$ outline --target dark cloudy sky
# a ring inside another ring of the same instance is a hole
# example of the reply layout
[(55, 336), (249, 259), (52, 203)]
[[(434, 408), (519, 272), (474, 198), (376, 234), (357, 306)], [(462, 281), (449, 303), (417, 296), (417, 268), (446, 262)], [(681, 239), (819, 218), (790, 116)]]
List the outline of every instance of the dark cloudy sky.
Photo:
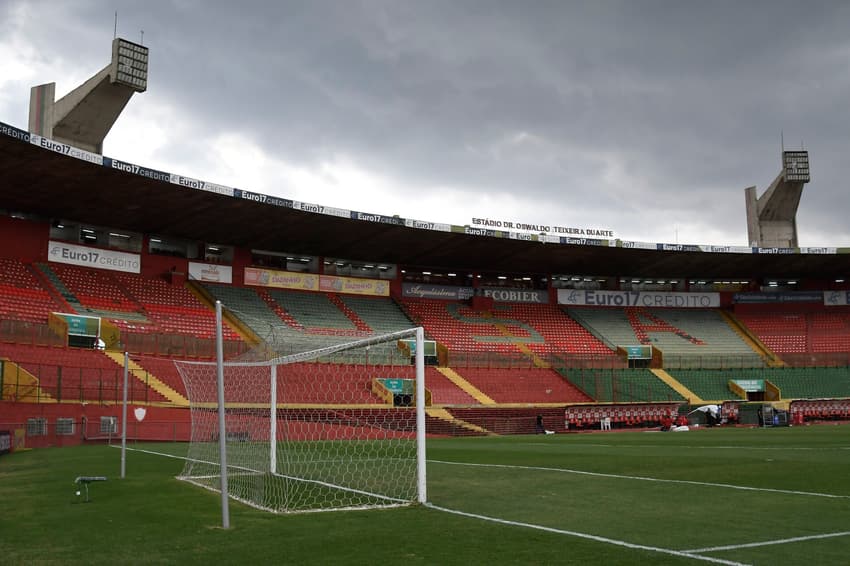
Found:
[(54, 80), (60, 97), (109, 63), (115, 9), (119, 12), (118, 35), (151, 48), (149, 91), (133, 98), (105, 142), (104, 153), (131, 162), (267, 194), (356, 210), (454, 224), (469, 224), (474, 217), (570, 227), (606, 228), (620, 238), (639, 241), (747, 245), (743, 188), (756, 184), (760, 194), (780, 171), (781, 133), (787, 150), (805, 146), (811, 153), (812, 182), (806, 187), (797, 217), (802, 246), (850, 246), (850, 204), (844, 170), (850, 159), (850, 1), (570, 1), (356, 0), (283, 2), (1, 0), (0, 11), (0, 120), (26, 129), (29, 87)]

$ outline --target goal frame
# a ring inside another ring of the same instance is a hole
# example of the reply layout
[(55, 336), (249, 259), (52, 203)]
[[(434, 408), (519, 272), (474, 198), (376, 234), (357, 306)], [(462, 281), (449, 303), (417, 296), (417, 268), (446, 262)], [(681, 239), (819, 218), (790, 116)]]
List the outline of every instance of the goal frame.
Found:
[[(223, 361), (221, 301), (216, 301), (216, 381), (219, 455), (217, 463), (220, 474), (220, 482), (222, 517), (222, 527), (226, 529), (230, 526), (228, 501), (231, 496), (228, 489), (228, 472), (226, 414), (228, 406), (224, 386), (224, 367), (268, 367), (270, 376), (269, 393), (269, 472), (278, 476), (277, 461), (278, 450), (277, 425), (279, 404), (277, 394), (277, 367), (331, 355), (337, 352), (359, 348), (367, 348), (372, 345), (413, 338), (417, 344), (413, 355), (415, 367), (415, 425), (416, 461), (415, 500), (398, 503), (398, 505), (423, 504), (427, 502), (426, 443), (425, 403), (426, 399), (424, 360), (424, 328), (418, 327), (273, 358), (265, 361)], [(295, 512), (334, 511), (342, 508), (300, 510)], [(184, 362), (188, 365), (211, 365), (207, 362)], [(374, 508), (365, 505), (363, 509)], [(251, 506), (251, 501), (243, 501)]]

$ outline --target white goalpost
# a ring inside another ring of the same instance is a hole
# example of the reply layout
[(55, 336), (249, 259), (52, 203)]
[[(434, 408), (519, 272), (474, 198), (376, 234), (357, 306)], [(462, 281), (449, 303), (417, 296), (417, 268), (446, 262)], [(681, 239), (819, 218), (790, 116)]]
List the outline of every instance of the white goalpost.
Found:
[[(226, 497), (275, 513), (287, 513), (389, 507), (426, 502), (425, 446), (424, 330), (416, 328), (261, 361), (175, 362), (185, 384), (191, 412), (191, 440), (185, 467), (179, 478), (222, 494), (223, 523), (227, 527)], [(415, 338), (415, 347), (409, 348), (410, 339)], [(220, 396), (217, 381), (223, 384)]]

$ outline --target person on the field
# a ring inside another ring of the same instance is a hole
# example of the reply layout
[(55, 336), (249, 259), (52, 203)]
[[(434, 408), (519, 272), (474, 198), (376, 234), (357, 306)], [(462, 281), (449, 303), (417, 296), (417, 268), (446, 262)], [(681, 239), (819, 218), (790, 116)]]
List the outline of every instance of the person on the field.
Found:
[(542, 415), (538, 414), (536, 420), (535, 430), (537, 434), (554, 434), (554, 431), (548, 430), (545, 427), (543, 423), (543, 419)]
[(541, 414), (537, 414), (536, 421), (535, 430), (537, 434), (545, 434), (546, 430), (543, 423), (543, 418)]
[(713, 405), (705, 405), (691, 411), (691, 413), (698, 411), (702, 412), (705, 414), (707, 426), (712, 427), (721, 423), (721, 406), (712, 404)]

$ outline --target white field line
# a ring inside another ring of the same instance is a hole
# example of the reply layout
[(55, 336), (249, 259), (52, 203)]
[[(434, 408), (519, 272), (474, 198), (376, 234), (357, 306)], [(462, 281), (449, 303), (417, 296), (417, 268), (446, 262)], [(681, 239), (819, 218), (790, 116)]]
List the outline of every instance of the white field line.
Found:
[[(749, 451), (753, 450), (772, 451), (823, 451), (850, 450), (850, 447), (799, 447), (777, 446), (746, 446), (742, 445), (728, 446), (721, 445), (715, 446), (683, 446), (659, 444), (634, 444), (628, 445), (597, 443), (577, 443), (571, 444), (555, 445), (558, 446), (569, 446), (570, 448), (585, 447), (615, 447), (619, 449), (638, 448), (679, 448), (689, 450), (744, 450)], [(529, 442), (520, 444), (552, 447), (553, 443), (541, 442)]]
[(850, 535), (850, 531), (844, 531), (842, 532), (828, 533), (824, 534), (804, 536), (760, 542), (721, 546), (687, 550), (680, 551), (687, 554), (698, 553), (713, 552), (729, 550), (735, 550), (745, 548), (751, 548), (764, 546), (784, 544), (797, 542), (846, 536)]
[[(850, 535), (850, 531), (781, 539), (776, 540), (678, 551), (676, 550), (637, 544), (605, 537), (533, 524), (513, 521), (441, 507), (428, 502), (425, 506), (432, 509), (458, 515), (512, 526), (516, 526), (581, 538), (628, 548), (679, 556), (707, 562), (732, 566), (748, 566), (744, 563), (704, 556), (700, 553), (713, 552), (782, 544)], [(442, 464), (552, 471), (585, 475), (651, 481), (681, 483), (742, 489), (830, 497), (846, 497), (827, 494), (756, 488), (680, 480), (670, 480), (579, 471), (557, 468), (535, 467), (493, 464), (482, 464), (451, 462), (435, 460), (427, 461)], [(135, 448), (126, 448), (129, 450), (188, 461), (187, 457)]]
[(712, 557), (702, 556), (697, 554), (650, 546), (631, 543), (624, 541), (579, 532), (508, 520), (446, 508), (427, 503), (424, 505), (432, 509), (452, 514), (496, 523), (511, 526), (527, 528), (552, 533), (571, 536), (627, 548), (654, 552), (718, 564), (737, 566), (745, 566), (745, 563), (736, 562)]
[(641, 476), (634, 476), (558, 468), (531, 466), (522, 466), (502, 464), (491, 464), (456, 462), (433, 460), (428, 460), (429, 463), (475, 467), (486, 467), (521, 470), (530, 470), (554, 472), (629, 480), (692, 485), (758, 492), (765, 492), (837, 499), (850, 499), (850, 495), (842, 495), (770, 488), (763, 488), (730, 484), (673, 479), (656, 478)]
[[(283, 474), (273, 473), (272, 475), (285, 479), (320, 485), (326, 487), (393, 502), (399, 505), (403, 505), (412, 503), (412, 499), (410, 500), (393, 497), (348, 487), (313, 479), (303, 478)], [(221, 463), (195, 459), (142, 449), (134, 448), (125, 448), (128, 450), (188, 461), (197, 462), (217, 466)], [(261, 475), (269, 472), (267, 472), (233, 464), (228, 464), (228, 468), (238, 469), (246, 473), (236, 475)], [(179, 476), (177, 478), (192, 482), (193, 478), (213, 477), (211, 476)], [(246, 502), (250, 505), (257, 507), (254, 503)], [(261, 508), (265, 510), (272, 510), (270, 509)]]

